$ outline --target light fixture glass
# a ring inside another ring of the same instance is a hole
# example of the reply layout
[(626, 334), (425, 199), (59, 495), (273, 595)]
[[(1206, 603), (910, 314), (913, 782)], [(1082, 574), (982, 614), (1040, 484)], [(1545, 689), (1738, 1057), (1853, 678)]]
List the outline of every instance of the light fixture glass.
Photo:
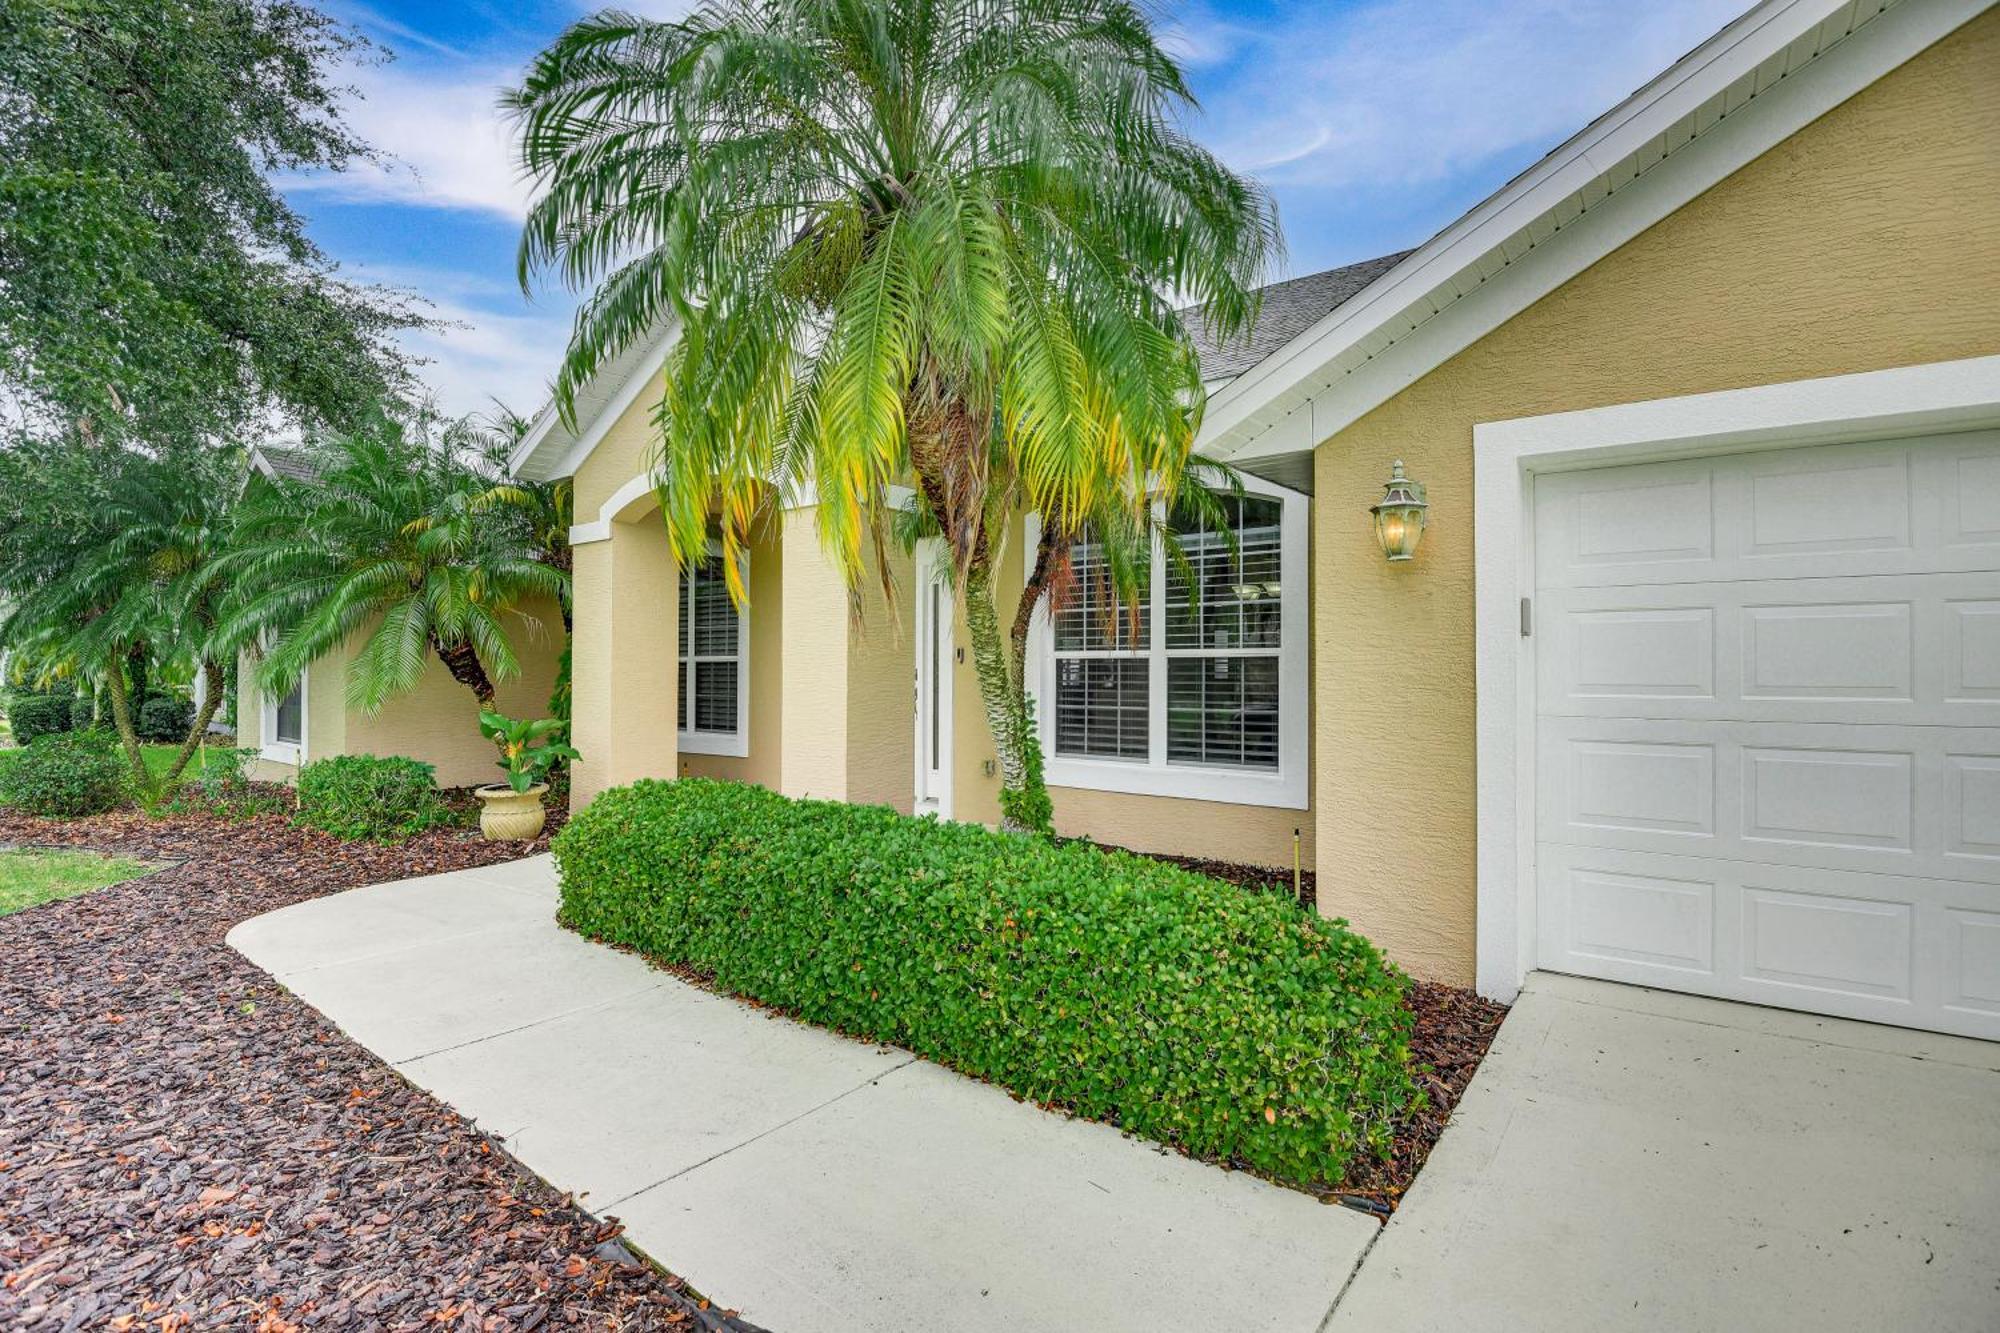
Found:
[(1403, 461), (1396, 460), (1382, 500), (1371, 508), (1378, 540), (1388, 560), (1393, 562), (1410, 560), (1414, 555), (1426, 525), (1427, 504), (1424, 486), (1405, 477)]

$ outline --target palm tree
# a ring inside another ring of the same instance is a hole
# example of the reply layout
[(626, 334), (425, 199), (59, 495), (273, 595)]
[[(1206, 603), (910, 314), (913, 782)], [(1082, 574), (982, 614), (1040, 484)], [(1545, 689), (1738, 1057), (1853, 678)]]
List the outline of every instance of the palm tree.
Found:
[(813, 484), (822, 543), (853, 584), (884, 543), (890, 486), (911, 481), (949, 544), (988, 722), (1001, 764), (1003, 821), (1028, 824), (1032, 733), (994, 605), (995, 497), (1036, 510), (1063, 532), (1120, 503), (1135, 511), (1177, 489), (1200, 418), (1202, 384), (1174, 299), (1196, 302), (1223, 337), (1251, 318), (1251, 289), (1279, 242), (1268, 197), (1192, 141), (1180, 122), (1193, 97), (1141, 11), (1123, 0), (712, 0), (681, 23), (656, 23), (612, 12), (579, 22), (542, 54), (508, 102), (520, 122), (522, 164), (544, 189), (526, 223), (519, 261), (524, 285), (546, 270), (594, 291), (580, 310), (556, 394), (562, 408), (611, 355), (670, 324), (680, 330), (665, 367), (656, 466), (668, 537), (678, 559), (702, 549), (717, 515), (734, 597), (738, 553), (773, 485)]
[(102, 680), (111, 701), (113, 720), (142, 794), (155, 785), (142, 756), (132, 708), (150, 665), (190, 660), (206, 680), (206, 698), (175, 758), (157, 782), (168, 787), (180, 779), (223, 698), (223, 651), (218, 639), (219, 561), (228, 540), (234, 496), (217, 453), (177, 454), (162, 458), (119, 449), (74, 454), (66, 479), (84, 484), (91, 501), (76, 522), (10, 529), (0, 544), (0, 580), (16, 603), (0, 628), (0, 642), (21, 648), (73, 675)]
[(234, 550), (223, 563), (234, 597), (220, 636), (236, 645), (266, 644), (256, 678), (261, 688), (279, 694), (292, 688), (309, 664), (365, 631), (366, 637), (351, 663), (346, 693), (349, 705), (371, 713), (393, 696), (416, 687), (433, 656), (487, 708), (494, 702), (494, 682), (519, 674), (519, 663), (505, 629), (505, 616), (533, 596), (565, 600), (569, 581), (561, 571), (532, 558), (518, 522), (508, 521), (506, 489), (474, 465), (460, 439), (425, 442), (387, 420), (340, 438), (319, 453), (320, 474), (310, 483), (257, 478), (245, 498)]

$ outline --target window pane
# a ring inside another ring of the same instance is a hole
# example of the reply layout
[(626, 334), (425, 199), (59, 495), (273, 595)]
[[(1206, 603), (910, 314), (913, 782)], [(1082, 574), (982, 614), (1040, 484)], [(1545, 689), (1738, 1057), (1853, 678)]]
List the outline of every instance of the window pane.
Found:
[(1142, 570), (1136, 607), (1118, 601), (1111, 571), (1100, 545), (1087, 539), (1072, 546), (1071, 557), (1075, 585), (1062, 608), (1053, 615), (1054, 644), (1057, 652), (1145, 648), (1148, 644), (1148, 611), (1144, 589), (1148, 577)]
[(275, 711), (275, 741), (296, 745), (302, 743), (303, 726), (302, 703), (302, 685), (295, 685), (279, 702)]
[(684, 659), (688, 654), (690, 638), (690, 622), (689, 595), (691, 579), (696, 571), (683, 566), (678, 577), (676, 592), (678, 604), (677, 616), (678, 626), (678, 655)]
[(1057, 754), (1141, 759), (1148, 756), (1148, 661), (1143, 658), (1113, 657), (1060, 658), (1057, 663), (1055, 750)]
[(1278, 767), (1278, 658), (1260, 657), (1174, 658), (1168, 663), (1168, 762), (1227, 766), (1275, 771)]
[(737, 727), (737, 662), (726, 661), (697, 661), (694, 666), (696, 681), (694, 707), (694, 730), (704, 732), (736, 733)]
[(695, 572), (692, 595), (691, 618), (692, 656), (735, 656), (737, 649), (738, 615), (730, 600), (723, 576), (721, 559), (717, 557), (704, 562)]
[(683, 659), (679, 664), (677, 697), (678, 729), (684, 731), (688, 729), (689, 682), (688, 663)]
[(1281, 599), (1280, 502), (1264, 496), (1221, 497), (1237, 537), (1237, 553), (1231, 553), (1226, 537), (1199, 518), (1185, 517), (1174, 524), (1194, 580), (1194, 596), (1176, 563), (1168, 561), (1167, 642), (1168, 649), (1276, 648), (1281, 644)]

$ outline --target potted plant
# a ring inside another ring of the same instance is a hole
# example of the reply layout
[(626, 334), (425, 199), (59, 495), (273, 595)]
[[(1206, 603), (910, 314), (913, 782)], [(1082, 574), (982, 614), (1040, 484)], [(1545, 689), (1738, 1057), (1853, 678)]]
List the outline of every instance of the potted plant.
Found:
[(481, 804), (480, 828), (486, 840), (527, 840), (538, 836), (547, 820), (542, 798), (548, 790), (546, 778), (556, 764), (581, 757), (565, 738), (566, 724), (559, 719), (514, 720), (488, 708), (480, 713), (481, 734), (496, 744), (507, 781), (474, 789)]

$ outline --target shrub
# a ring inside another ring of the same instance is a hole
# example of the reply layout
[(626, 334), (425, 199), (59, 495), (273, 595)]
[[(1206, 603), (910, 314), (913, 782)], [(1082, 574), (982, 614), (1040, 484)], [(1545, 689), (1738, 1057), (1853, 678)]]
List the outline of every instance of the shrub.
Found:
[(115, 808), (126, 800), (128, 768), (112, 737), (96, 731), (42, 735), (0, 767), (0, 803), (37, 815), (72, 817), (96, 814)]
[(381, 842), (409, 836), (451, 820), (435, 782), (433, 766), (410, 758), (351, 755), (312, 761), (299, 773), (297, 823), (322, 830), (344, 839), (372, 838)]
[(84, 695), (75, 697), (69, 704), (70, 729), (80, 731), (92, 728), (96, 722), (95, 700), (90, 696)]
[(9, 706), (8, 721), (16, 742), (24, 746), (41, 736), (62, 733), (72, 729), (71, 713), (72, 699), (66, 695), (16, 695)]
[(645, 781), (601, 795), (554, 839), (564, 925), (710, 977), (717, 987), (864, 1038), (898, 1044), (1024, 1096), (1213, 1158), (1235, 1160), (1298, 1184), (1338, 1183), (1355, 1154), (1387, 1151), (1396, 1117), (1414, 1102), (1404, 979), (1367, 940), (1274, 895), (1254, 894), (1149, 858), (898, 815), (884, 808), (788, 799), (748, 784)]
[(193, 705), (190, 701), (166, 695), (156, 695), (148, 698), (141, 708), (137, 722), (137, 733), (142, 740), (153, 742), (184, 742), (192, 726), (194, 715)]

